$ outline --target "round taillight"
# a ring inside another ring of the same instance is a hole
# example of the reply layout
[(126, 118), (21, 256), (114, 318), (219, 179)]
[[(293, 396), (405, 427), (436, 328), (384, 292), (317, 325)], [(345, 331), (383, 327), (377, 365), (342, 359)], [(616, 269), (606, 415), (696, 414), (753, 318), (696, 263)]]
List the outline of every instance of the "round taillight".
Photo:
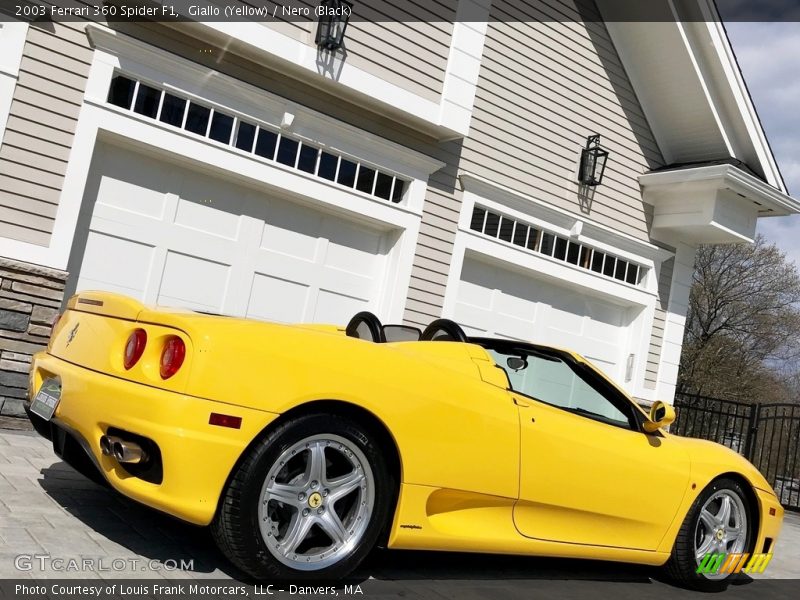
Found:
[(182, 339), (176, 336), (170, 336), (167, 340), (164, 346), (161, 357), (160, 372), (162, 379), (167, 379), (174, 375), (179, 370), (183, 363), (185, 356), (185, 345)]
[(140, 359), (144, 351), (147, 340), (147, 336), (146, 331), (140, 328), (133, 331), (129, 337), (126, 344), (124, 354), (124, 361), (123, 363), (126, 370), (131, 369)]

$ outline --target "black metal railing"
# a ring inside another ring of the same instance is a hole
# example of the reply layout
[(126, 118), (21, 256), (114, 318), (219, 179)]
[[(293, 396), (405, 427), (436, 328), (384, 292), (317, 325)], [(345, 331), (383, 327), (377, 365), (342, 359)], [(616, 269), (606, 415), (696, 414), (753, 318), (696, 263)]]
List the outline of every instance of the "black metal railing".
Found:
[(800, 404), (782, 403), (745, 403), (688, 394), (677, 394), (675, 399), (676, 421), (669, 430), (678, 435), (707, 439), (724, 445), (743, 455), (758, 468), (774, 488), (784, 507), (800, 511)]

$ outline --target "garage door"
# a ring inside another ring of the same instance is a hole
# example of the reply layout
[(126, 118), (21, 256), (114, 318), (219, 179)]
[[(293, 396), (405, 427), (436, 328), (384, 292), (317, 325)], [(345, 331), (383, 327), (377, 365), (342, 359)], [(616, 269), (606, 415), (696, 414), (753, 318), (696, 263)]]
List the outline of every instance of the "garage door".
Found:
[(307, 321), (345, 323), (356, 311), (377, 308), (386, 266), (386, 232), (313, 208), (277, 198), (196, 170), (105, 144), (96, 149), (72, 257), (72, 272), (78, 272), (77, 289), (102, 289), (128, 294), (147, 302), (284, 322)]
[(455, 318), (470, 334), (495, 336), (557, 346), (577, 351), (618, 381), (623, 377), (629, 339), (628, 327), (632, 309), (590, 296), (553, 281), (537, 278), (467, 256), (464, 260), (455, 308)]

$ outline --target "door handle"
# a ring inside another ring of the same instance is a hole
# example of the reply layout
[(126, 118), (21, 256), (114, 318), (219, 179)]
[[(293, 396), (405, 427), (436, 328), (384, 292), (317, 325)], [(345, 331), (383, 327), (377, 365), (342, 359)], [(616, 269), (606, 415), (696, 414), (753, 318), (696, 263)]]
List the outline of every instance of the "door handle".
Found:
[(520, 407), (527, 408), (531, 406), (531, 404), (530, 403), (520, 399), (514, 396), (513, 400), (516, 405)]

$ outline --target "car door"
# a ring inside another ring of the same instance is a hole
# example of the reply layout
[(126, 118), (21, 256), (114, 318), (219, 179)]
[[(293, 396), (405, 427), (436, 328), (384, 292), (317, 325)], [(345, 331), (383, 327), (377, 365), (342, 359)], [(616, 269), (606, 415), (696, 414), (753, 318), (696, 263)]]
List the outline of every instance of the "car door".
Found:
[[(514, 350), (522, 360), (511, 363), (520, 369), (506, 367), (520, 413), (521, 431), (520, 495), (514, 509), (514, 521), (518, 530), (526, 537), (572, 543), (654, 550), (674, 518), (688, 484), (689, 462), (687, 453), (670, 438), (657, 433), (649, 435), (640, 430), (635, 411), (629, 400), (589, 367), (571, 359), (565, 353), (529, 352)], [(509, 357), (495, 355), (498, 364), (506, 365)]]

